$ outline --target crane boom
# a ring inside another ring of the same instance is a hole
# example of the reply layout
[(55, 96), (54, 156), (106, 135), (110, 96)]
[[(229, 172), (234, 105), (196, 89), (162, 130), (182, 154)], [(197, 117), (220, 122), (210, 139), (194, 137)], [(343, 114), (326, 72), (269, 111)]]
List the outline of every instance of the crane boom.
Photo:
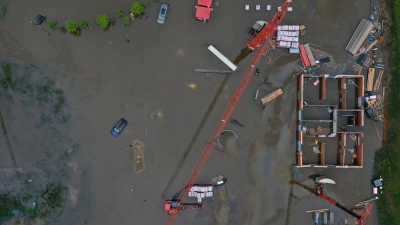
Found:
[(270, 38), (269, 36), (274, 33), (275, 30), (276, 32), (277, 27), (281, 22), (285, 15), (290, 4), (292, 0), (286, 0), (286, 2), (282, 5), (280, 9), (275, 15), (273, 19), (269, 21), (267, 25), (258, 33), (256, 37), (255, 37), (247, 43), (247, 47), (252, 50), (253, 50), (258, 47), (258, 45), (263, 42), (262, 41)]
[[(193, 185), (197, 179), (209, 156), (220, 134), (224, 128), (242, 94), (255, 70), (263, 54), (266, 54), (269, 46), (269, 42), (272, 37), (273, 33), (277, 29), (276, 26), (278, 26), (286, 13), (289, 4), (292, 0), (287, 0), (282, 6), (280, 11), (275, 15), (273, 20), (269, 22), (267, 26), (252, 40), (247, 44), (247, 47), (252, 50), (261, 45), (254, 57), (251, 63), (251, 65), (246, 71), (240, 83), (218, 123), (218, 124), (213, 133), (193, 171), (190, 177), (181, 193), (180, 193), (177, 201), (182, 203), (185, 202), (187, 196), (190, 189)], [(174, 214), (171, 214), (165, 224), (166, 225), (172, 225), (177, 217), (178, 213)], [(256, 45), (254, 48), (250, 48), (255, 44), (249, 46), (250, 43), (255, 43)], [(258, 38), (260, 34), (263, 38)], [(254, 39), (259, 40), (256, 42), (254, 42)]]
[(315, 184), (315, 189), (314, 194), (315, 194), (320, 198), (339, 208), (345, 212), (346, 212), (354, 217), (357, 222), (358, 225), (364, 225), (366, 221), (366, 217), (370, 214), (371, 210), (372, 210), (373, 204), (368, 205), (370, 206), (366, 206), (361, 210), (352, 210), (342, 205), (338, 202), (324, 195), (324, 190), (323, 183), (317, 182)]

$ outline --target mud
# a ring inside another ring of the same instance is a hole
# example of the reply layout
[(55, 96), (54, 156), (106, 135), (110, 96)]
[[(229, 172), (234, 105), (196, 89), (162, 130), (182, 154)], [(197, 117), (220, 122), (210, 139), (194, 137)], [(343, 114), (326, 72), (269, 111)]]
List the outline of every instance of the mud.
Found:
[(144, 145), (142, 142), (138, 141), (134, 141), (133, 144), (134, 153), (135, 157), (135, 169), (136, 173), (138, 173), (143, 172), (145, 168), (144, 165)]

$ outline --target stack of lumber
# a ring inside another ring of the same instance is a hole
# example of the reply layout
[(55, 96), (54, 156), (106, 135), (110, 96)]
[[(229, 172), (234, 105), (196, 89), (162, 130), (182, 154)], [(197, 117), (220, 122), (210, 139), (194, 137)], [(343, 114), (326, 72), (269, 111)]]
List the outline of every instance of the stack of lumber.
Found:
[(380, 88), (381, 83), (383, 75), (384, 70), (381, 70), (379, 74), (378, 79), (376, 81), (374, 88), (374, 92), (377, 92)]
[(365, 90), (369, 91), (372, 91), (373, 89), (373, 84), (375, 73), (375, 68), (369, 68), (368, 71), (368, 76), (367, 89)]
[(283, 91), (280, 89), (278, 89), (276, 90), (270, 94), (266, 96), (261, 99), (262, 104), (265, 104), (269, 102), (282, 94), (283, 94)]

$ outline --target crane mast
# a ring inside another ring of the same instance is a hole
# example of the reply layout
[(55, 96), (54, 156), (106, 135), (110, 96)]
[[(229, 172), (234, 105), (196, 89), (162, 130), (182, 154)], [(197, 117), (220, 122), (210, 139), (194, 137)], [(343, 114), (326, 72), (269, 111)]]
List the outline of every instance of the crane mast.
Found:
[[(245, 89), (259, 62), (262, 56), (266, 53), (268, 49), (269, 43), (274, 33), (277, 29), (286, 13), (288, 7), (291, 1), (292, 0), (286, 0), (274, 17), (254, 38), (247, 43), (247, 49), (253, 50), (260, 46), (252, 61), (250, 66), (246, 71), (239, 85), (229, 103), (217, 125), (200, 158), (195, 167), (184, 188), (180, 193), (176, 200), (176, 201), (180, 203), (184, 203), (187, 197), (189, 191), (197, 179), (209, 156), (220, 134), (224, 128), (242, 94)], [(172, 225), (177, 217), (178, 213), (170, 215), (166, 221), (165, 225)]]

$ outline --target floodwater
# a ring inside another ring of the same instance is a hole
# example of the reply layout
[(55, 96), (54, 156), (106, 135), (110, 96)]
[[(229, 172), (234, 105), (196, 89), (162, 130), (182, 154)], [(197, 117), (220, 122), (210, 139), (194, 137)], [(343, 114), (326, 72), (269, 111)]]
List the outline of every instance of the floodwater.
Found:
[[(244, 5), (249, 4), (252, 9), (259, 3), (265, 10), (266, 1), (220, 1), (220, 5), (212, 11), (210, 22), (206, 24), (193, 20), (195, 1), (183, 1), (169, 0), (170, 12), (164, 26), (156, 23), (158, 3), (151, 1), (152, 6), (146, 9), (151, 21), (134, 20), (129, 28), (122, 25), (121, 19), (105, 33), (94, 24), (94, 18), (102, 12), (115, 17), (115, 9), (120, 8), (127, 12), (131, 3), (124, 1), (73, 1), (28, 1), (17, 0), (9, 2), (7, 19), (0, 21), (0, 54), (8, 59), (35, 65), (43, 72), (36, 76), (53, 76), (64, 90), (70, 105), (69, 112), (72, 116), (59, 137), (58, 143), (46, 137), (47, 133), (33, 136), (50, 146), (56, 143), (67, 148), (78, 143), (80, 147), (70, 162), (69, 177), (59, 179), (71, 188), (69, 200), (57, 224), (161, 224), (168, 218), (163, 209), (163, 191), (223, 80), (225, 75), (207, 75), (192, 72), (196, 68), (226, 69), (225, 65), (207, 50), (206, 44), (211, 43), (232, 60), (241, 53), (248, 35), (246, 31), (258, 20), (270, 20), (275, 11), (244, 11)], [(225, 127), (234, 131), (239, 137), (225, 139), (226, 147), (215, 147), (198, 179), (201, 184), (222, 173), (229, 182), (218, 189), (213, 198), (204, 199), (205, 208), (197, 211), (188, 210), (179, 215), (175, 224), (285, 224), (290, 188), (290, 171), (294, 162), (296, 107), (296, 83), (287, 78), (300, 70), (298, 56), (288, 55), (285, 49), (269, 49), (269, 54), (260, 61), (261, 75), (251, 79), (231, 118), (239, 120), (245, 127), (229, 124)], [(309, 42), (328, 50), (335, 59), (347, 58), (344, 48), (361, 18), (369, 15), (369, 0), (347, 1), (292, 0), (293, 12), (288, 12), (282, 24), (305, 24), (308, 33), (300, 39), (303, 44)], [(253, 53), (238, 61), (239, 72), (232, 74), (167, 195), (172, 196), (183, 188), (223, 112), (254, 55)], [(24, 152), (34, 140), (29, 134), (38, 132), (34, 125), (35, 117), (23, 119), (29, 125), (26, 130), (18, 115), (24, 110), (15, 106), (4, 98), (0, 98), (4, 119), (11, 137), (11, 144), (19, 147), (13, 149), (18, 164), (24, 166), (37, 159), (24, 159)], [(51, 36), (29, 23), (37, 14), (47, 14), (49, 22), (56, 19), (60, 25), (67, 20), (87, 20), (93, 30), (83, 30), (79, 37), (67, 33), (51, 32)], [(144, 156), (145, 170), (139, 174), (135, 172), (133, 149), (123, 150), (136, 140), (145, 144)], [(267, 104), (264, 112), (253, 106), (253, 93), (259, 89), (258, 99), (281, 87), (284, 95)], [(290, 217), (291, 225), (299, 221), (311, 222), (311, 216), (303, 213), (306, 206), (303, 201), (299, 211), (292, 207), (295, 216)], [(111, 137), (109, 130), (121, 118), (125, 118), (129, 124), (119, 137)], [(12, 168), (11, 160), (2, 157), (1, 168)], [(9, 156), (5, 143), (1, 140), (0, 155)], [(275, 0), (269, 2), (274, 10), (284, 2)], [(299, 170), (295, 178), (310, 172)], [(363, 188), (360, 198), (367, 195), (368, 188)], [(259, 85), (268, 77), (267, 85)], [(192, 203), (197, 200), (188, 198)]]

